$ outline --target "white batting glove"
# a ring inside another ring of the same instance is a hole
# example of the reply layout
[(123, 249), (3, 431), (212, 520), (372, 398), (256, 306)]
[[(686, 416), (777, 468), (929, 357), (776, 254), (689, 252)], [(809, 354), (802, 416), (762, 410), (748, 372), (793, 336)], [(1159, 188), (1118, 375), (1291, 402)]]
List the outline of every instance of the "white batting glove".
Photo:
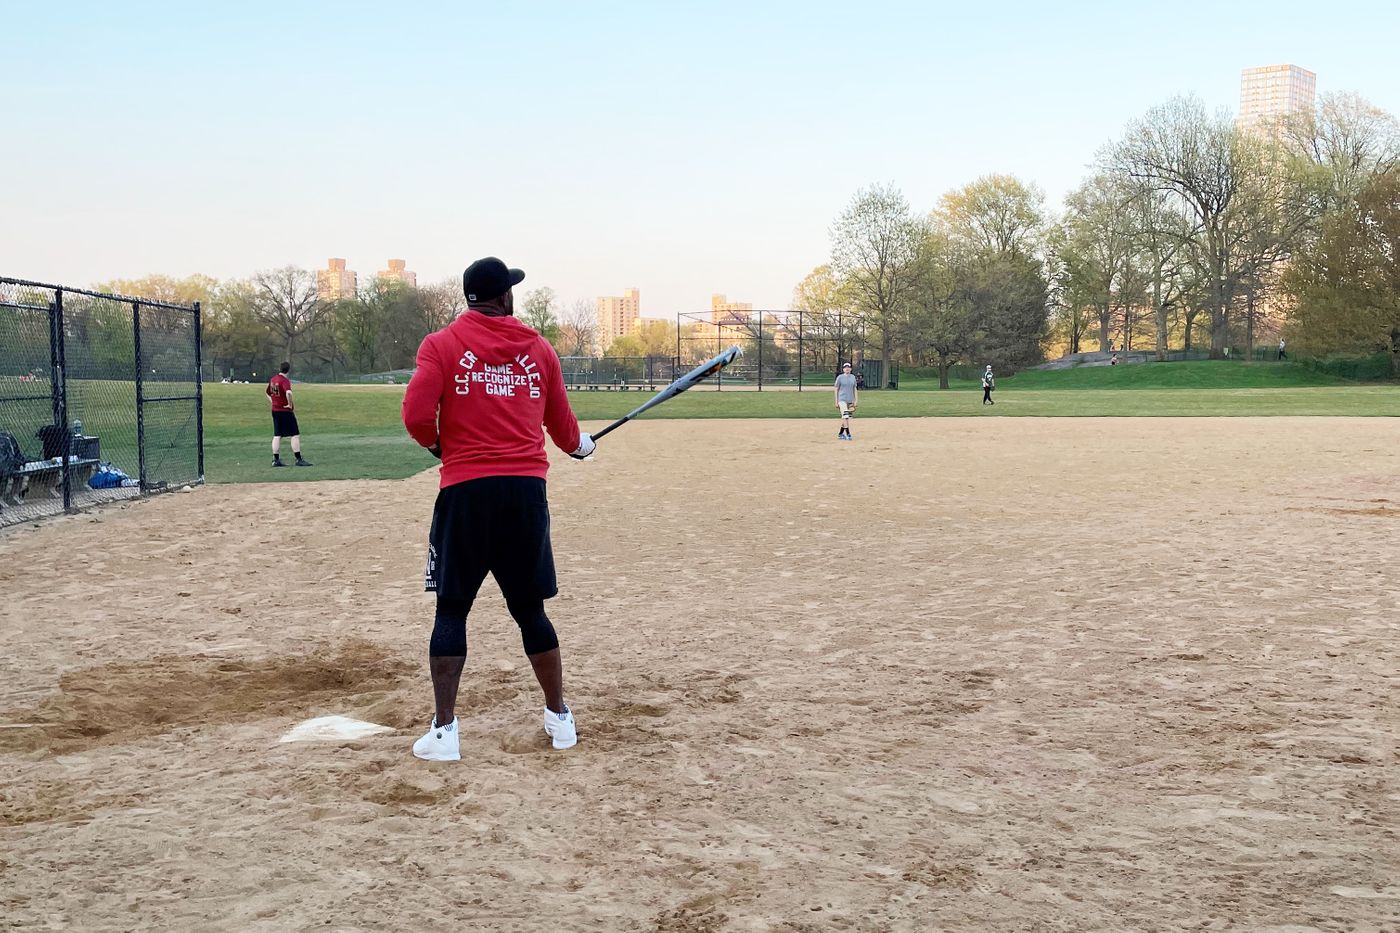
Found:
[(589, 433), (581, 432), (579, 446), (570, 456), (575, 459), (582, 460), (592, 455), (596, 449), (596, 445)]

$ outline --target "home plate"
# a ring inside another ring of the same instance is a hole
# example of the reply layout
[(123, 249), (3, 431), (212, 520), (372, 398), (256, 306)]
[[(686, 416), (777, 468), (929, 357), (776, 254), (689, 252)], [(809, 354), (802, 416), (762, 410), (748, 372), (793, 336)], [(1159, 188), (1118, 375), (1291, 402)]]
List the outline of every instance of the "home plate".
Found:
[(357, 739), (380, 733), (395, 731), (390, 727), (338, 715), (311, 718), (299, 724), (280, 737), (279, 742), (284, 743), (306, 741), (340, 741)]

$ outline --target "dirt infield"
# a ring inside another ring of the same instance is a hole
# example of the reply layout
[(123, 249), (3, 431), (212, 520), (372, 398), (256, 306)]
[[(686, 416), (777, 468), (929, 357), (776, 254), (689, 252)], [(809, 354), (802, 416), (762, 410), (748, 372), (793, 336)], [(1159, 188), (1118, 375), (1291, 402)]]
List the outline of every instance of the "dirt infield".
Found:
[[(550, 482), (562, 595), (548, 605), (561, 637), (581, 744), (554, 753), (538, 724), (541, 702), (498, 594), (489, 584), (473, 612), (462, 701), (463, 763), (427, 765), (408, 753), (432, 709), (424, 662), (431, 605), (420, 584), (435, 472), (407, 480), (208, 488), (5, 532), (0, 545), (0, 928), (224, 930), (468, 930), (1395, 929), (1400, 925), (1400, 420), (985, 419), (855, 421), (855, 443), (837, 443), (835, 422), (649, 422), (609, 436), (594, 463), (556, 462)], [(397, 732), (342, 744), (278, 744), (278, 736), (303, 718), (337, 713), (391, 725)]]

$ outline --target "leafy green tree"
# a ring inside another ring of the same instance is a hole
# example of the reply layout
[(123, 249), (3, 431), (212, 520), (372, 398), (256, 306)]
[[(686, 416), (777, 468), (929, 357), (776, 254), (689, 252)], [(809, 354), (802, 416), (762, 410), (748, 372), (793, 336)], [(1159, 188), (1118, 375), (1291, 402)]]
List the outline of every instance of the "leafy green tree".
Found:
[(945, 195), (931, 218), (934, 228), (948, 241), (958, 296), (967, 304), (968, 326), (974, 336), (973, 350), (987, 357), (988, 361), (1019, 367), (1041, 359), (1043, 342), (1048, 332), (1049, 290), (1042, 258), (1044, 224), (1039, 191), (1008, 176), (990, 176)]
[(948, 227), (959, 231), (967, 243), (980, 253), (1004, 255), (1010, 254), (1033, 255), (1040, 250), (1045, 224), (1043, 192), (1033, 184), (1026, 184), (1013, 176), (992, 174), (981, 178), (961, 188), (947, 193), (941, 199), (936, 213)]
[(527, 293), (518, 314), (519, 319), (552, 342), (558, 339), (560, 328), (556, 311), (556, 294), (550, 287), (540, 287)]
[(251, 309), (255, 298), (252, 283), (246, 280), (232, 280), (221, 283), (212, 296), (203, 316), (205, 359), (214, 365), (217, 372), (239, 380), (267, 379), (272, 374), (276, 353), (274, 336), (266, 324), (258, 319)]
[(1111, 329), (1116, 311), (1127, 297), (1133, 272), (1135, 245), (1128, 220), (1128, 209), (1131, 197), (1114, 176), (1101, 173), (1085, 182), (1068, 196), (1066, 213), (1058, 243), (1058, 255), (1066, 274), (1064, 301), (1073, 309), (1090, 309), (1099, 330), (1099, 350), (1108, 351), (1112, 340)]
[(610, 345), (606, 348), (603, 354), (604, 357), (642, 357), (646, 355), (644, 346), (639, 338), (634, 335), (624, 335), (614, 339)]
[(887, 370), (893, 359), (895, 335), (901, 330), (917, 275), (916, 268), (926, 227), (922, 220), (913, 216), (904, 195), (892, 186), (876, 185), (858, 192), (831, 228), (832, 269), (855, 310), (862, 313), (879, 329), (882, 359)]
[(1395, 258), (1400, 255), (1400, 169), (1392, 169), (1375, 177), (1359, 192), (1352, 206), (1333, 212), (1322, 221), (1319, 236), (1296, 253), (1283, 277), (1285, 290), (1295, 299), (1286, 330), (1298, 349), (1316, 354), (1389, 352), (1392, 375), (1400, 378), (1400, 267)]
[(380, 336), (386, 309), (373, 293), (342, 299), (335, 302), (331, 310), (337, 342), (349, 367), (359, 373), (373, 373), (382, 371), (380, 352)]
[(971, 359), (983, 338), (967, 285), (970, 270), (964, 262), (960, 262), (956, 249), (946, 232), (930, 229), (925, 237), (920, 253), (907, 323), (906, 340), (914, 360), (919, 363), (932, 362), (938, 369), (940, 389), (949, 389), (949, 372), (952, 366)]
[(794, 289), (793, 307), (802, 314), (803, 352), (808, 355), (813, 370), (836, 370), (840, 362), (851, 360), (851, 350), (857, 338), (857, 316), (851, 311), (850, 298), (829, 263), (813, 269)]

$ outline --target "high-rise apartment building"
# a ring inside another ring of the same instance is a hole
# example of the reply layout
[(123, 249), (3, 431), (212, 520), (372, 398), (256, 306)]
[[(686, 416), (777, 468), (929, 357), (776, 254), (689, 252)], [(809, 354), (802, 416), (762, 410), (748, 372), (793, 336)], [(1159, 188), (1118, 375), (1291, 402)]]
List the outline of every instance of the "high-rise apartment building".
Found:
[(753, 308), (752, 303), (728, 301), (724, 294), (713, 294), (711, 301), (711, 322), (716, 325), (727, 324), (747, 323), (752, 316)]
[(347, 269), (345, 258), (330, 258), (326, 269), (317, 271), (317, 285), (318, 297), (324, 301), (333, 301), (355, 297), (357, 284), (355, 272)]
[(1247, 128), (1266, 126), (1292, 113), (1311, 110), (1315, 104), (1316, 86), (1316, 74), (1292, 64), (1282, 64), (1246, 69), (1241, 72), (1239, 124)]
[(597, 349), (602, 353), (617, 338), (635, 333), (640, 316), (640, 301), (639, 290), (635, 288), (628, 288), (621, 297), (608, 296), (597, 298)]
[(389, 259), (388, 264), (389, 268), (378, 272), (377, 277), (380, 281), (391, 282), (398, 282), (406, 285), (411, 288), (416, 289), (416, 272), (406, 271), (406, 261), (401, 259)]

